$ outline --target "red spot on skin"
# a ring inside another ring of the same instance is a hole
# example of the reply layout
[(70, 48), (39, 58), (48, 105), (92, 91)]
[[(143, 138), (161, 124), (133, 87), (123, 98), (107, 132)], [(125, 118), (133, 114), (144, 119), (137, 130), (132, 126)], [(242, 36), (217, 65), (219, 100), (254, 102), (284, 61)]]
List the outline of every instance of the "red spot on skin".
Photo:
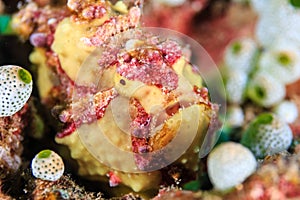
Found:
[(106, 175), (109, 177), (109, 183), (110, 187), (114, 187), (118, 186), (121, 182), (121, 180), (114, 172), (110, 172)]

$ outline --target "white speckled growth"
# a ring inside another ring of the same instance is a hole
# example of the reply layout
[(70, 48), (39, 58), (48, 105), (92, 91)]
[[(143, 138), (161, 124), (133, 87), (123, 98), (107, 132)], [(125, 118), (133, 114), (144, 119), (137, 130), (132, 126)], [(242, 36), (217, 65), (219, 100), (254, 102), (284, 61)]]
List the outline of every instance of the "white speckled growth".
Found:
[[(44, 180), (51, 181), (55, 181), (57, 180), (63, 175), (64, 171), (64, 164), (62, 159), (59, 155), (54, 152), (50, 150), (45, 150), (36, 155), (32, 161), (31, 166), (32, 172), (35, 177)], [(48, 152), (48, 153), (47, 157), (41, 157), (40, 154), (45, 151)]]
[[(0, 66), (0, 117), (10, 116), (17, 112), (22, 108), (29, 98), (31, 94), (32, 90), (32, 83), (31, 76), (28, 71), (18, 66), (10, 65)], [(21, 72), (23, 76), (21, 78), (19, 73)]]

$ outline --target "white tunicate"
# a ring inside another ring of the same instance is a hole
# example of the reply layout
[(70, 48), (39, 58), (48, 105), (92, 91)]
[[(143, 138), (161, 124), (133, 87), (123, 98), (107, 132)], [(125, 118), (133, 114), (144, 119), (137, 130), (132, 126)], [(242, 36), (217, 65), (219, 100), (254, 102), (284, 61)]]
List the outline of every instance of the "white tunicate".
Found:
[(248, 78), (247, 74), (241, 71), (231, 71), (227, 80), (226, 79), (226, 84), (225, 86), (227, 98), (230, 103), (233, 103), (240, 104), (243, 102), (244, 98), (245, 91), (248, 79)]
[(237, 70), (242, 71), (246, 73), (248, 73), (252, 70), (255, 58), (256, 53), (258, 49), (256, 42), (251, 38), (243, 37), (245, 38), (239, 38), (232, 41), (228, 44), (225, 53), (224, 57), (225, 65), (228, 69), (229, 70)]
[(209, 154), (207, 162), (208, 172), (209, 177), (215, 189), (223, 191), (224, 190), (230, 189), (235, 186), (241, 183), (248, 177), (256, 170), (257, 162), (254, 156), (250, 150), (242, 145), (238, 143), (231, 142), (227, 142), (219, 145)]
[(20, 110), (25, 104), (31, 95), (32, 89), (32, 78), (29, 72), (21, 67), (12, 65), (8, 65), (4, 66), (0, 66), (0, 75), (1, 73), (0, 80), (0, 117), (10, 116), (14, 114)]
[(252, 0), (252, 4), (257, 11), (258, 11), (259, 15), (256, 25), (255, 30), (255, 37), (259, 44), (264, 47), (268, 47), (269, 46), (280, 37), (281, 33), (284, 30), (280, 30), (281, 27), (279, 26), (278, 21), (278, 13), (276, 13), (276, 3), (270, 4), (269, 2), (257, 0)]
[(277, 20), (275, 18), (277, 17), (272, 18), (272, 17), (266, 17), (258, 19), (255, 30), (255, 36), (260, 45), (264, 47), (268, 47), (270, 46), (276, 41), (280, 38), (281, 32), (283, 32), (279, 26), (273, 24), (277, 24)]
[(289, 84), (297, 81), (300, 77), (300, 48), (293, 43), (287, 41), (283, 39), (278, 41), (268, 49), (263, 52), (258, 63), (260, 70), (265, 71), (273, 76), (277, 81), (281, 81), (285, 84)]
[(243, 125), (244, 121), (244, 113), (241, 107), (240, 106), (232, 105), (228, 107), (226, 119), (226, 124), (233, 127), (241, 127)]
[[(270, 47), (273, 43), (282, 38), (285, 38), (286, 40), (290, 40), (294, 42), (300, 42), (300, 33), (299, 35), (300, 27), (299, 21), (300, 19), (300, 12), (299, 8), (296, 8), (292, 6), (289, 0), (275, 0), (271, 3), (267, 3), (263, 8), (260, 13), (258, 21), (256, 27), (255, 31), (255, 35), (258, 41), (262, 46), (266, 48)], [(263, 2), (259, 3), (254, 3), (254, 2), (259, 0), (253, 0), (253, 5), (257, 4), (258, 5), (263, 4)]]
[(296, 43), (299, 43), (300, 41), (300, 33), (299, 35), (300, 27), (300, 23), (299, 25), (300, 17), (300, 12), (299, 8), (296, 8), (291, 5), (290, 0), (284, 0), (282, 4), (283, 4), (278, 10), (278, 22), (280, 26), (281, 29), (284, 30), (284, 31), (281, 37), (292, 41)]
[(294, 123), (298, 116), (298, 110), (297, 106), (294, 102), (285, 100), (281, 102), (273, 108), (273, 111), (279, 118), (287, 123)]
[(36, 155), (32, 161), (31, 166), (32, 172), (34, 177), (44, 180), (51, 181), (55, 181), (59, 179), (62, 176), (64, 172), (64, 164), (62, 159), (58, 154), (53, 151), (49, 150), (43, 150)]
[(255, 73), (253, 78), (249, 81), (247, 89), (247, 95), (251, 100), (259, 105), (266, 107), (270, 107), (278, 103), (283, 100), (286, 94), (286, 92), (285, 85), (281, 82), (277, 80), (272, 76), (268, 73), (259, 71), (260, 72)]

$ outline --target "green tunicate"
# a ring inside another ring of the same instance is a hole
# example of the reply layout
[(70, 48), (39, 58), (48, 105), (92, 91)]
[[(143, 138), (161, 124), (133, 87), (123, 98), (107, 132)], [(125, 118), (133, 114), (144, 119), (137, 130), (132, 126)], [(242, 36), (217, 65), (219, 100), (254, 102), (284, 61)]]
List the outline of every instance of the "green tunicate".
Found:
[(272, 113), (268, 113), (268, 112), (266, 113), (262, 113), (255, 118), (256, 119), (252, 121), (251, 125), (256, 127), (263, 124), (271, 124), (272, 120), (273, 122), (274, 116)]
[(21, 81), (22, 80), (24, 83), (29, 84), (32, 80), (31, 74), (26, 70), (24, 69), (19, 69), (18, 71), (18, 75)]
[(38, 153), (38, 158), (40, 159), (49, 158), (51, 154), (51, 150), (44, 150)]
[(300, 0), (290, 0), (291, 5), (295, 7), (296, 8), (300, 8)]
[(201, 185), (199, 181), (200, 180), (195, 180), (190, 182), (189, 182), (184, 185), (183, 188), (183, 189), (188, 190), (195, 191), (199, 190)]
[(234, 42), (236, 43), (232, 44), (232, 50), (233, 54), (239, 54), (242, 48), (242, 46), (240, 42)]
[(290, 65), (291, 61), (289, 57), (286, 53), (280, 53), (278, 57), (278, 61), (281, 65), (286, 66)]
[(266, 94), (265, 90), (261, 87), (260, 86), (256, 86), (255, 89), (256, 96), (261, 99), (263, 99), (264, 98)]

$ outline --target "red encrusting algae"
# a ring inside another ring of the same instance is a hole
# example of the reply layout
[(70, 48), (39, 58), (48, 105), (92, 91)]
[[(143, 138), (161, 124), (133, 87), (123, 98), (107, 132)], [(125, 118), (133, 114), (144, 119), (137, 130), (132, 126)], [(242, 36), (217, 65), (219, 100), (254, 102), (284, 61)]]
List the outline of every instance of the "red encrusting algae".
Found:
[[(81, 98), (72, 104), (71, 104), (69, 108), (61, 112), (59, 118), (65, 125), (62, 132), (57, 133), (57, 138), (61, 138), (71, 134), (79, 127), (84, 123), (91, 123), (96, 120), (100, 119), (104, 116), (106, 109), (111, 101), (118, 96), (117, 91), (113, 88), (97, 93), (94, 95), (87, 95), (90, 93), (85, 93), (86, 95)], [(81, 87), (77, 87), (84, 91), (86, 91)], [(83, 91), (77, 91), (80, 93)]]
[(99, 26), (97, 30), (93, 36), (89, 38), (87, 37), (83, 37), (82, 40), (86, 45), (91, 46), (101, 47), (105, 42), (106, 41), (116, 34), (131, 29), (138, 27), (140, 20), (141, 13), (140, 9), (136, 6), (130, 8), (127, 15), (121, 15), (112, 17), (105, 21), (103, 25)]
[(150, 151), (151, 150), (148, 142), (149, 142), (150, 134), (150, 127), (151, 117), (145, 110), (137, 99), (131, 99), (130, 104), (132, 105), (133, 109), (131, 112), (133, 116), (130, 117), (132, 117), (132, 121), (130, 125), (131, 132), (132, 150), (135, 153), (145, 153)]
[(138, 48), (128, 52), (124, 53), (120, 56), (122, 58), (122, 62), (118, 62), (117, 68), (117, 72), (122, 76), (130, 80), (135, 80), (140, 81), (148, 85), (153, 85), (165, 88), (169, 91), (176, 89), (178, 86), (178, 77), (172, 66), (182, 55), (179, 45), (175, 44), (175, 42), (169, 40), (164, 42), (163, 42), (154, 47), (142, 48)]

